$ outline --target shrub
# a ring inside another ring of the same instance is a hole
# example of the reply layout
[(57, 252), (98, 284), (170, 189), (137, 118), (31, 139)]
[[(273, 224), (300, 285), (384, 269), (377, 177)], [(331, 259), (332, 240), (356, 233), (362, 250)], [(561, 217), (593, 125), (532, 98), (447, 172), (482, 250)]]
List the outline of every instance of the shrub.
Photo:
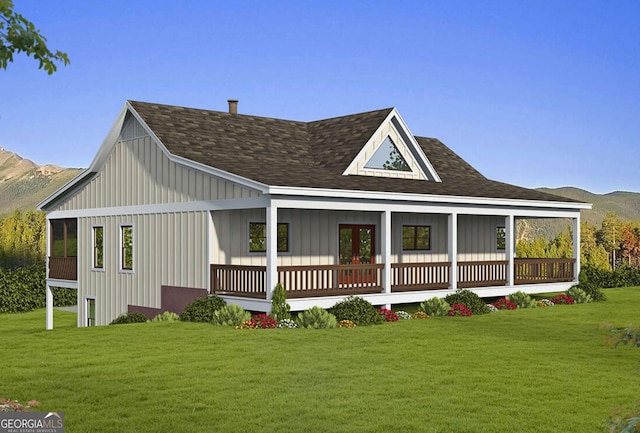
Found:
[(180, 320), (194, 322), (211, 322), (213, 319), (214, 312), (226, 305), (226, 302), (221, 298), (215, 295), (208, 295), (195, 299), (191, 304), (187, 305), (180, 316)]
[(448, 313), (448, 316), (455, 316), (470, 317), (472, 316), (472, 312), (469, 308), (462, 304), (455, 303), (451, 305), (451, 308)]
[(251, 319), (251, 314), (238, 305), (232, 304), (223, 306), (215, 311), (214, 311), (211, 323), (215, 325), (230, 326), (237, 326), (246, 321)]
[(110, 325), (124, 324), (137, 323), (143, 323), (148, 321), (147, 317), (143, 314), (139, 312), (131, 311), (119, 316), (110, 323)]
[(448, 302), (441, 298), (433, 297), (433, 298), (426, 300), (420, 304), (419, 309), (427, 314), (431, 316), (446, 316), (451, 307)]
[(179, 315), (175, 313), (168, 311), (164, 311), (164, 312), (155, 316), (152, 320), (152, 322), (167, 321), (179, 321), (180, 319)]
[(494, 306), (496, 309), (501, 310), (513, 310), (517, 309), (517, 305), (513, 302), (510, 300), (506, 298), (501, 298), (490, 305)]
[(253, 319), (248, 319), (239, 325), (234, 328), (239, 329), (250, 329), (254, 330), (259, 328)]
[(292, 328), (297, 328), (297, 324), (291, 319), (281, 319), (283, 320), (279, 321), (277, 327), (280, 328), (289, 328), (294, 329)]
[(428, 314), (423, 311), (419, 311), (415, 313), (412, 316), (413, 319), (429, 319), (430, 317)]
[(285, 319), (291, 319), (290, 309), (290, 305), (286, 301), (286, 293), (282, 285), (279, 282), (276, 286), (272, 295), (272, 303), (271, 316), (278, 321)]
[(396, 312), (396, 313), (399, 318), (400, 319), (404, 320), (408, 320), (412, 319), (412, 317), (408, 312), (401, 310), (399, 311)]
[(550, 301), (555, 305), (564, 304), (571, 305), (569, 304), (574, 304), (574, 300), (566, 294), (562, 293), (550, 299)]
[(391, 310), (386, 308), (380, 308), (377, 313), (384, 317), (385, 321), (388, 322), (396, 322), (399, 320), (398, 315)]
[(600, 287), (592, 283), (588, 282), (580, 282), (578, 285), (574, 286), (579, 288), (585, 292), (585, 293), (591, 297), (591, 302), (599, 302), (606, 301), (606, 296)]
[(450, 294), (445, 297), (445, 301), (449, 303), (453, 308), (453, 304), (461, 304), (465, 306), (474, 314), (485, 314), (489, 312), (489, 310), (484, 301), (476, 294), (468, 290), (464, 289), (459, 289), (454, 293)]
[[(550, 307), (556, 305), (550, 300), (545, 298), (538, 301), (538, 306), (543, 306)], [(542, 304), (544, 305), (539, 305)]]
[(298, 323), (299, 327), (304, 328), (322, 329), (331, 328), (335, 328), (337, 324), (337, 321), (335, 316), (327, 311), (317, 306), (311, 308), (306, 310), (299, 314), (298, 319)]
[(506, 298), (511, 301), (519, 308), (532, 308), (537, 306), (536, 301), (527, 294), (521, 291), (517, 291), (507, 296)]
[(385, 318), (379, 314), (374, 306), (369, 302), (360, 297), (351, 296), (329, 308), (329, 312), (335, 316), (338, 321), (343, 320), (351, 320), (359, 326), (364, 326), (374, 324), (379, 324), (384, 322)]
[(273, 329), (277, 327), (277, 323), (275, 319), (269, 315), (263, 313), (259, 314), (255, 314), (252, 318), (257, 327), (263, 329)]
[(590, 295), (586, 294), (586, 292), (577, 286), (574, 286), (569, 289), (568, 289), (566, 293), (569, 297), (573, 299), (575, 303), (586, 303), (591, 302), (591, 298)]
[(338, 328), (354, 328), (358, 326), (353, 322), (345, 319), (346, 320), (341, 320), (337, 325)]

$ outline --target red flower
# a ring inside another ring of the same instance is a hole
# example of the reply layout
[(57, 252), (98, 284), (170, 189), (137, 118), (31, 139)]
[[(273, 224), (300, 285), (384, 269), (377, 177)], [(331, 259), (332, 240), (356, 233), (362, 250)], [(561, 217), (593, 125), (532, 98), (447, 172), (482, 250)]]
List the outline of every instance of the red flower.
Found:
[(386, 308), (379, 308), (378, 313), (384, 316), (386, 322), (397, 322), (399, 319), (398, 315), (391, 310)]
[(452, 304), (450, 310), (448, 311), (448, 315), (453, 317), (454, 316), (471, 317), (472, 313), (470, 309), (464, 305), (462, 304)]
[(562, 293), (554, 297), (549, 300), (555, 304), (565, 304), (569, 305), (574, 304), (574, 299), (567, 295), (563, 293)]
[(495, 307), (500, 310), (506, 309), (509, 310), (514, 310), (518, 307), (515, 303), (510, 300), (506, 298), (501, 298), (491, 304)]

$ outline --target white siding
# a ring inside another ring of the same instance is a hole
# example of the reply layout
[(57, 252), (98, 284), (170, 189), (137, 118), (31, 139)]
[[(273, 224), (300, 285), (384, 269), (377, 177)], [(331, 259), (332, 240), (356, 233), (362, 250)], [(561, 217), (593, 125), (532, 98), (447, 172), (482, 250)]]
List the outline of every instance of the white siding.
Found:
[[(79, 218), (79, 251), (83, 251), (78, 258), (79, 314), (79, 324), (84, 327), (85, 307), (84, 298), (95, 297), (97, 326), (107, 324), (116, 317), (127, 311), (128, 304), (160, 308), (160, 294), (162, 285), (201, 288), (208, 288), (207, 239), (209, 216), (208, 212), (185, 212), (169, 214), (135, 215), (112, 217)], [(134, 272), (120, 272), (120, 224), (132, 224), (134, 232)], [(104, 226), (104, 271), (92, 271), (92, 228), (96, 225)]]

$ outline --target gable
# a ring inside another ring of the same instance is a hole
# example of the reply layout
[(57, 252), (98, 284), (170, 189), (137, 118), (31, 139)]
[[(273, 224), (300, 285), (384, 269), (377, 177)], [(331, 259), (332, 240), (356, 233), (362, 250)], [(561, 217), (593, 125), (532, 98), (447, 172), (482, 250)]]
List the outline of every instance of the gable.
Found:
[(426, 156), (422, 151), (415, 139), (409, 132), (394, 108), (365, 144), (342, 174), (346, 176), (352, 175), (359, 176), (382, 177), (440, 182), (440, 178)]

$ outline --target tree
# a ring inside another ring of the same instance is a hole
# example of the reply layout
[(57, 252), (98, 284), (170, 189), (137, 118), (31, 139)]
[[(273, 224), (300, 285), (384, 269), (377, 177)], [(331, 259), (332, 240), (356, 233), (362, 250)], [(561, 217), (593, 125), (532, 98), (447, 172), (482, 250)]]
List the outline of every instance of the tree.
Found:
[(54, 53), (48, 48), (46, 43), (47, 39), (43, 36), (33, 23), (14, 11), (14, 5), (12, 0), (0, 0), (0, 67), (5, 70), (9, 63), (13, 62), (13, 54), (23, 52), (28, 56), (33, 56), (33, 58), (39, 61), (39, 69), (43, 69), (50, 75), (54, 73), (57, 69), (56, 62), (61, 62), (65, 65), (69, 64), (69, 59), (67, 54), (58, 50)]
[(616, 262), (616, 250), (618, 250), (620, 245), (620, 241), (621, 227), (622, 223), (616, 214), (612, 212), (608, 212), (605, 216), (602, 222), (601, 229), (597, 231), (596, 235), (598, 244), (602, 245), (609, 254), (611, 254), (612, 260), (612, 266), (615, 270)]

